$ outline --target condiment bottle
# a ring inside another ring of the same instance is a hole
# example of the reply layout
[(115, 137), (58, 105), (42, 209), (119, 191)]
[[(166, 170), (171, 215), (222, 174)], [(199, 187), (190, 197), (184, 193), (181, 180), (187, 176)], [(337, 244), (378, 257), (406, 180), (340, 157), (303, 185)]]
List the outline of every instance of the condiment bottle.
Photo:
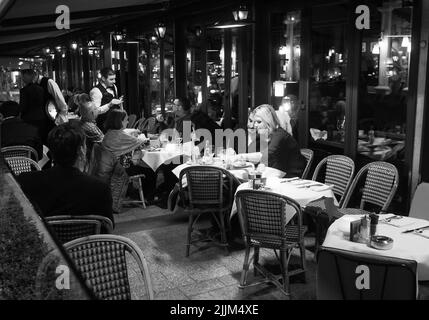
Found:
[(260, 171), (256, 170), (255, 173), (255, 177), (253, 181), (253, 189), (257, 190), (261, 187), (262, 183), (262, 173)]
[(371, 213), (370, 216), (370, 237), (371, 237), (376, 234), (377, 230), (377, 228), (379, 217), (377, 214), (373, 213)]
[(362, 243), (369, 243), (370, 239), (370, 217), (367, 215), (361, 218), (360, 239)]

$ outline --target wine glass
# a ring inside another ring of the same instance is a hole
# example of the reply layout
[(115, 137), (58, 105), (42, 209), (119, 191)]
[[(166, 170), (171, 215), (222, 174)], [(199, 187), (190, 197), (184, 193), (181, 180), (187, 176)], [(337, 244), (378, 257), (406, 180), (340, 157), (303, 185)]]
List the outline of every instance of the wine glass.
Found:
[(168, 137), (164, 134), (161, 134), (159, 138), (160, 144), (161, 142), (161, 147), (164, 147), (168, 141)]
[(342, 142), (344, 139), (345, 120), (345, 118), (340, 118), (342, 119), (337, 120), (337, 129), (340, 135), (340, 138)]

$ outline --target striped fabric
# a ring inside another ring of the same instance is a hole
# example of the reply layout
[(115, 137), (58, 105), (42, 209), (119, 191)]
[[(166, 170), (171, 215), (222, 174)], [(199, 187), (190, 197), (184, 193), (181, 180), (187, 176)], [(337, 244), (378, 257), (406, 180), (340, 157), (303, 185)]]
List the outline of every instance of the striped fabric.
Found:
[(392, 165), (388, 163), (378, 162), (374, 162), (369, 166), (364, 188), (362, 196), (362, 203), (365, 202), (371, 203), (380, 206), (384, 211), (388, 207), (393, 196), (392, 192), (394, 193), (396, 190), (395, 183), (397, 183), (398, 178), (398, 174), (396, 168)]
[(325, 184), (333, 184), (334, 186), (333, 190), (334, 194), (342, 198), (347, 190), (347, 188), (351, 180), (354, 170), (354, 165), (353, 161), (349, 158), (345, 156), (337, 155), (339, 156), (329, 156), (327, 159), (326, 171), (325, 180)]

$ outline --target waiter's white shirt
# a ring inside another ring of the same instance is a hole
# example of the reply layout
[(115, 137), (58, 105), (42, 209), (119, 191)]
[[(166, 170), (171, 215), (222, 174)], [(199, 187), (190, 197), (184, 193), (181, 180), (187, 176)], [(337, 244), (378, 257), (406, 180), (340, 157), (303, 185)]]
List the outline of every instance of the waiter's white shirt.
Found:
[[(98, 109), (98, 114), (102, 114), (107, 112), (108, 111), (110, 107), (110, 103), (104, 104), (106, 105), (101, 105), (102, 95), (103, 97), (102, 93), (98, 87), (95, 87), (91, 89), (90, 93), (90, 97), (93, 102)], [(109, 88), (103, 83), (101, 83), (111, 95), (115, 97), (115, 93), (113, 89), (109, 87)], [(115, 89), (117, 93), (117, 89), (115, 85), (113, 85)]]

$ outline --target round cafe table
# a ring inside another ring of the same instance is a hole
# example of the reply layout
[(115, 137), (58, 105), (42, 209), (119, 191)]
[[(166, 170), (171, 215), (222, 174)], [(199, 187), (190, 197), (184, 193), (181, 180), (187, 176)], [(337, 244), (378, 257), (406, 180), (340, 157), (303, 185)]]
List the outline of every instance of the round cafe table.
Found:
[(171, 143), (162, 148), (157, 148), (146, 150), (144, 150), (142, 158), (143, 163), (150, 168), (155, 172), (161, 165), (173, 163), (173, 164), (181, 165), (182, 155), (185, 162), (190, 158), (190, 152), (187, 151), (187, 145), (186, 143), (180, 146), (175, 144)]
[(425, 229), (420, 233), (415, 232), (403, 233), (403, 231), (426, 226), (429, 226), (429, 221), (425, 220), (408, 217), (404, 217), (400, 219), (393, 219), (388, 222), (383, 220), (392, 216), (390, 213), (389, 215), (379, 215), (379, 221), (376, 234), (387, 236), (393, 239), (393, 247), (389, 250), (381, 250), (375, 249), (363, 243), (353, 242), (349, 240), (350, 228), (350, 222), (361, 218), (363, 215), (346, 215), (336, 220), (329, 228), (324, 241), (323, 246), (356, 252), (384, 256), (413, 260), (417, 262), (418, 281), (429, 281), (429, 229)]

